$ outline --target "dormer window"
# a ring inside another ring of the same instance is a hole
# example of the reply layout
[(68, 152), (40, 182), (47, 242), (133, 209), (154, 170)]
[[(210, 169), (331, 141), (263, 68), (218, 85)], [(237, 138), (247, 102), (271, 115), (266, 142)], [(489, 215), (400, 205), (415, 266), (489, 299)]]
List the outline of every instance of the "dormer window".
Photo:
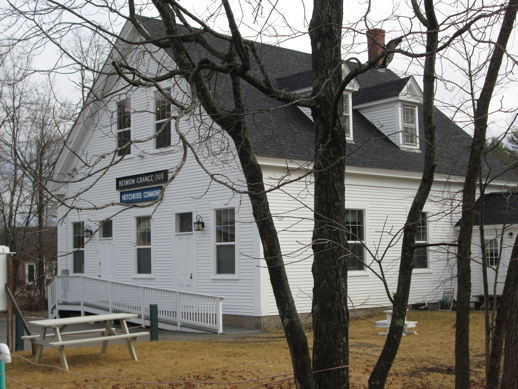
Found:
[(403, 144), (411, 146), (417, 146), (417, 134), (416, 107), (412, 106), (404, 105), (403, 108)]
[(349, 93), (344, 93), (343, 96), (343, 118), (342, 123), (344, 127), (347, 139), (352, 139), (352, 125), (351, 98), (351, 94)]

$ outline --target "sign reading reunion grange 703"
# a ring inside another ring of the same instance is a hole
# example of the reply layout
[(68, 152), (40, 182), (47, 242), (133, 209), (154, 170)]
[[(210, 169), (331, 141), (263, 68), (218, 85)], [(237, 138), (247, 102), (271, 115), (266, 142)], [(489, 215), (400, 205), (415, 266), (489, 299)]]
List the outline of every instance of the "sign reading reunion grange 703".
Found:
[(116, 178), (116, 190), (123, 190), (140, 187), (155, 185), (168, 182), (168, 170), (162, 170), (158, 171), (129, 176), (118, 178)]
[(120, 203), (132, 203), (137, 202), (152, 201), (157, 200), (160, 196), (162, 189), (161, 185), (160, 187), (156, 187), (137, 190), (133, 191), (123, 192), (120, 193)]

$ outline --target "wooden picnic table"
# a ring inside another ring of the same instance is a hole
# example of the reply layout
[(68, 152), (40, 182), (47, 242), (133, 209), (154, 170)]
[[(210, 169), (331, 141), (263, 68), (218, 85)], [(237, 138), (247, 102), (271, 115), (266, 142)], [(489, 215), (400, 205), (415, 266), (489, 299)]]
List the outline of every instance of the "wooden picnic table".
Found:
[[(52, 347), (58, 349), (63, 369), (69, 370), (65, 352), (65, 346), (70, 345), (103, 341), (102, 342), (101, 354), (106, 353), (109, 340), (124, 339), (128, 348), (131, 359), (136, 361), (137, 358), (133, 344), (140, 336), (149, 335), (149, 332), (130, 333), (126, 321), (139, 316), (137, 314), (123, 313), (114, 313), (110, 314), (93, 315), (76, 317), (30, 321), (32, 325), (40, 327), (39, 335), (29, 335), (21, 338), (30, 339), (37, 345), (37, 349), (34, 362), (39, 363), (41, 358), (44, 347)], [(75, 331), (64, 331), (70, 325), (89, 324), (98, 323), (103, 324), (103, 328), (99, 328)], [(117, 332), (113, 325), (115, 321), (120, 321), (121, 332)], [(75, 339), (67, 340), (62, 338), (73, 335)], [(86, 335), (97, 334), (100, 336), (92, 337)], [(47, 333), (47, 329), (52, 329), (53, 333)]]

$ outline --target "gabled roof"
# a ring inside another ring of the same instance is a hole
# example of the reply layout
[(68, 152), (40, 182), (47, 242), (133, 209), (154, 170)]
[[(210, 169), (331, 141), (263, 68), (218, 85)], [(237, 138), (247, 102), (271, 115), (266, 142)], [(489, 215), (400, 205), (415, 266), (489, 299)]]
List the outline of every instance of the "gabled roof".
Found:
[(358, 105), (374, 101), (384, 100), (390, 98), (398, 97), (401, 93), (412, 77), (403, 78), (394, 80), (371, 86), (363, 87), (358, 91), (353, 94), (353, 104)]
[[(246, 119), (257, 156), (311, 161), (313, 157), (314, 143), (314, 133), (313, 122), (296, 105), (285, 106), (281, 103), (265, 96), (250, 85), (242, 82), (247, 114)], [(351, 166), (414, 172), (421, 172), (423, 165), (423, 153), (402, 150), (392, 142), (357, 110), (353, 110), (354, 142), (347, 145), (348, 155), (346, 165)], [(256, 44), (257, 50), (277, 87), (292, 90), (300, 90), (312, 86), (311, 55), (266, 44)], [(435, 113), (438, 145), (436, 173), (460, 176), (465, 175), (472, 138), (437, 109)], [(356, 77), (361, 87), (355, 94), (355, 105), (358, 98), (373, 100), (386, 98), (400, 92), (408, 82), (408, 78), (401, 79), (391, 70), (374, 68)], [(222, 76), (217, 78), (213, 87), (221, 103), (233, 109), (230, 81)], [(161, 20), (142, 17), (141, 21), (144, 28), (154, 37), (164, 36), (164, 28)], [(213, 57), (199, 45), (193, 43), (188, 46), (188, 51), (194, 60)], [(207, 34), (204, 38), (221, 51), (227, 51), (229, 42)], [(495, 175), (502, 172), (496, 159), (489, 155), (486, 159), (491, 166), (490, 171)], [(513, 173), (505, 172), (499, 178), (517, 181)], [(259, 66), (252, 59), (251, 70), (258, 73)], [(420, 137), (424, 137), (421, 118), (419, 132)], [(353, 69), (358, 65), (354, 62), (348, 62), (349, 67)], [(422, 150), (425, 142), (420, 142)]]
[[(476, 203), (475, 221), (475, 225), (480, 225), (480, 208), (482, 200), (484, 205), (484, 214), (483, 225), (500, 225), (509, 226), (518, 224), (518, 192), (497, 192), (486, 194), (478, 199)], [(460, 222), (456, 224), (458, 226)]]

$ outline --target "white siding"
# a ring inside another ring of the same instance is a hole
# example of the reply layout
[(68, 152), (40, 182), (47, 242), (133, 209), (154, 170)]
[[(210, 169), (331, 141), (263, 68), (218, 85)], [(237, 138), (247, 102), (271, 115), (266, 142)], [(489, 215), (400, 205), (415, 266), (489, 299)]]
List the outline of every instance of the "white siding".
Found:
[(398, 126), (398, 119), (399, 115), (398, 110), (398, 104), (394, 101), (389, 103), (379, 104), (361, 108), (359, 109), (360, 113), (364, 116), (379, 129), (395, 144), (399, 146), (400, 144), (400, 130)]
[[(374, 270), (380, 271), (373, 257), (381, 261), (390, 293), (396, 291), (402, 240), (401, 233), (418, 184), (418, 178), (394, 177), (346, 173), (346, 209), (361, 209), (365, 211), (365, 243), (372, 255), (366, 252), (366, 259)], [(313, 204), (311, 183), (308, 178), (285, 186), (282, 191), (272, 192), (269, 197), (284, 254), (284, 258), (294, 297), (298, 307), (299, 313), (311, 311), (311, 300), (313, 284), (311, 270), (312, 260), (311, 241), (313, 221), (311, 208)], [(455, 250), (448, 246), (429, 247), (429, 269), (414, 269), (409, 303), (426, 302), (438, 302), (445, 288), (455, 287)], [(453, 211), (457, 202), (456, 195), (461, 187), (460, 184), (441, 182), (435, 184), (424, 210), (428, 216), (428, 243), (454, 243), (456, 238), (454, 227), (459, 218), (458, 212)], [(349, 286), (350, 308), (370, 308), (390, 305), (383, 284), (371, 270), (349, 272)], [(270, 178), (272, 184), (279, 182), (273, 178), (283, 176), (282, 168), (268, 167), (265, 171), (265, 176)], [(269, 291), (268, 315), (276, 315), (277, 311), (270, 286), (265, 284)]]
[[(175, 212), (193, 211), (193, 216), (200, 215), (206, 224), (203, 232), (193, 232), (194, 256), (193, 292), (224, 296), (224, 314), (249, 316), (264, 316), (277, 314), (257, 230), (252, 217), (251, 204), (246, 194), (238, 194), (227, 187), (212, 180), (199, 165), (190, 151), (180, 172), (183, 148), (172, 125), (172, 147), (156, 150), (154, 140), (132, 145), (132, 153), (106, 171), (102, 170), (115, 158), (110, 153), (116, 145), (116, 100), (131, 97), (132, 116), (131, 121), (132, 140), (145, 140), (154, 134), (154, 88), (139, 88), (122, 92), (97, 105), (98, 111), (85, 110), (72, 133), (71, 143), (82, 159), (95, 167), (86, 167), (71, 153), (60, 160), (58, 176), (63, 177), (75, 167), (79, 171), (74, 181), (55, 191), (65, 195), (68, 203), (82, 209), (70, 211), (62, 206), (59, 211), (59, 273), (71, 267), (71, 222), (83, 221), (95, 230), (98, 222), (109, 217), (113, 218), (114, 280), (163, 288), (178, 289), (176, 281)], [(417, 178), (371, 171), (365, 170), (361, 173), (349, 171), (346, 176), (346, 207), (365, 210), (366, 246), (382, 260), (390, 292), (395, 290), (401, 245), (399, 235), (418, 184)], [(300, 312), (310, 312), (312, 289), (312, 252), (311, 248), (313, 191), (311, 177), (307, 177), (269, 193), (269, 200), (283, 250), (293, 294)], [(178, 127), (195, 149), (203, 166), (220, 180), (241, 190), (246, 189), (243, 177), (229, 140), (196, 111), (196, 114), (182, 119)], [(167, 188), (161, 204), (139, 203), (127, 206), (117, 205), (120, 193), (116, 189), (116, 178), (169, 168), (169, 175), (179, 173)], [(445, 248), (431, 250), (429, 269), (415, 270), (410, 302), (437, 301), (452, 275), (453, 255)], [(215, 209), (229, 207), (236, 209), (236, 238), (237, 256), (236, 275), (223, 277), (215, 274)], [(460, 189), (460, 184), (445, 185), (444, 181), (435, 184), (432, 195), (425, 209), (432, 221), (429, 225), (430, 243), (451, 242), (454, 238), (453, 226), (458, 219), (446, 200)], [(350, 303), (356, 308), (387, 306), (388, 301), (383, 284), (370, 270), (362, 272), (350, 272), (349, 282)], [(135, 220), (137, 216), (152, 216), (152, 275), (136, 275)], [(395, 104), (387, 104), (374, 110), (362, 109), (363, 114), (390, 137), (397, 137)], [(85, 248), (86, 276), (98, 276), (99, 236), (97, 232)], [(150, 75), (160, 73), (159, 62), (170, 67), (169, 59), (160, 52), (148, 52), (135, 53), (134, 60), (147, 62)], [(264, 176), (273, 186), (285, 177), (285, 167), (280, 160), (280, 167), (264, 166)], [(185, 81), (176, 85), (164, 83), (163, 87), (172, 87), (177, 99), (188, 104)], [(122, 86), (109, 79), (105, 83), (108, 92)], [(91, 171), (99, 171), (96, 176), (79, 180)], [(148, 60), (151, 55), (157, 57), (157, 61)]]
[[(484, 236), (485, 240), (491, 240), (496, 239), (499, 245), (500, 257), (500, 263), (497, 269), (487, 268), (488, 280), (488, 293), (493, 295), (496, 289), (496, 294), (501, 295), (504, 287), (509, 261), (511, 257), (511, 253), (518, 229), (515, 227), (506, 226), (505, 231), (502, 236), (502, 226), (490, 226), (484, 226)], [(471, 268), (472, 274), (472, 295), (480, 295), (484, 294), (482, 268), (482, 245), (480, 241), (480, 230), (476, 227), (473, 232), (471, 252), (472, 264)], [(495, 290), (495, 285), (494, 281), (496, 277), (497, 281)], [(511, 238), (508, 234), (512, 232), (513, 236)]]
[[(96, 183), (94, 178), (88, 178), (80, 182), (68, 184), (64, 190), (70, 204), (85, 208), (79, 212), (74, 210), (66, 217), (67, 210), (64, 206), (59, 210), (62, 221), (59, 227), (59, 252), (63, 254), (70, 253), (72, 243), (70, 238), (72, 221), (82, 221), (96, 229), (98, 222), (109, 217), (113, 217), (114, 235), (113, 239), (115, 258), (113, 280), (157, 287), (175, 289), (175, 250), (174, 213), (180, 210), (193, 210), (193, 216), (201, 215), (205, 223), (205, 231), (194, 233), (195, 259), (194, 292), (224, 296), (224, 314), (260, 316), (258, 265), (259, 249), (256, 229), (252, 219), (248, 197), (235, 194), (228, 188), (211, 180), (198, 164), (190, 151), (186, 162), (178, 175), (167, 188), (162, 203), (151, 206), (145, 202), (125, 206), (115, 205), (102, 207), (119, 201), (120, 192), (116, 190), (116, 178), (165, 169), (170, 169), (169, 175), (175, 174), (184, 152), (172, 124), (172, 147), (155, 151), (154, 140), (132, 145), (132, 152), (120, 162), (114, 165)], [(116, 102), (118, 98), (131, 98), (132, 115), (131, 120), (132, 140), (149, 138), (154, 133), (154, 88), (141, 88), (129, 91), (105, 101), (104, 109), (100, 111), (94, 126), (91, 120), (78, 122), (77, 126), (90, 125), (80, 129), (83, 138), (81, 157), (88, 162), (98, 162), (95, 169), (108, 165), (114, 155), (110, 153), (116, 146)], [(203, 125), (200, 118), (192, 116), (182, 120), (179, 128), (194, 146), (203, 164), (222, 180), (243, 190), (243, 176), (227, 139), (215, 128)], [(237, 212), (236, 218), (237, 273), (235, 277), (215, 277), (214, 228), (214, 209), (233, 206)], [(136, 275), (135, 216), (152, 216), (152, 275)], [(85, 275), (97, 277), (99, 272), (99, 236), (97, 232), (85, 247)], [(70, 254), (59, 258), (59, 270), (71, 269)], [(176, 98), (185, 100), (186, 84), (171, 85), (177, 93)], [(89, 170), (74, 159), (79, 173), (76, 179), (81, 178)], [(199, 134), (211, 137), (211, 144), (199, 144)], [(95, 185), (74, 200), (73, 195), (95, 183)], [(152, 65), (150, 60), (149, 73), (158, 72)]]

